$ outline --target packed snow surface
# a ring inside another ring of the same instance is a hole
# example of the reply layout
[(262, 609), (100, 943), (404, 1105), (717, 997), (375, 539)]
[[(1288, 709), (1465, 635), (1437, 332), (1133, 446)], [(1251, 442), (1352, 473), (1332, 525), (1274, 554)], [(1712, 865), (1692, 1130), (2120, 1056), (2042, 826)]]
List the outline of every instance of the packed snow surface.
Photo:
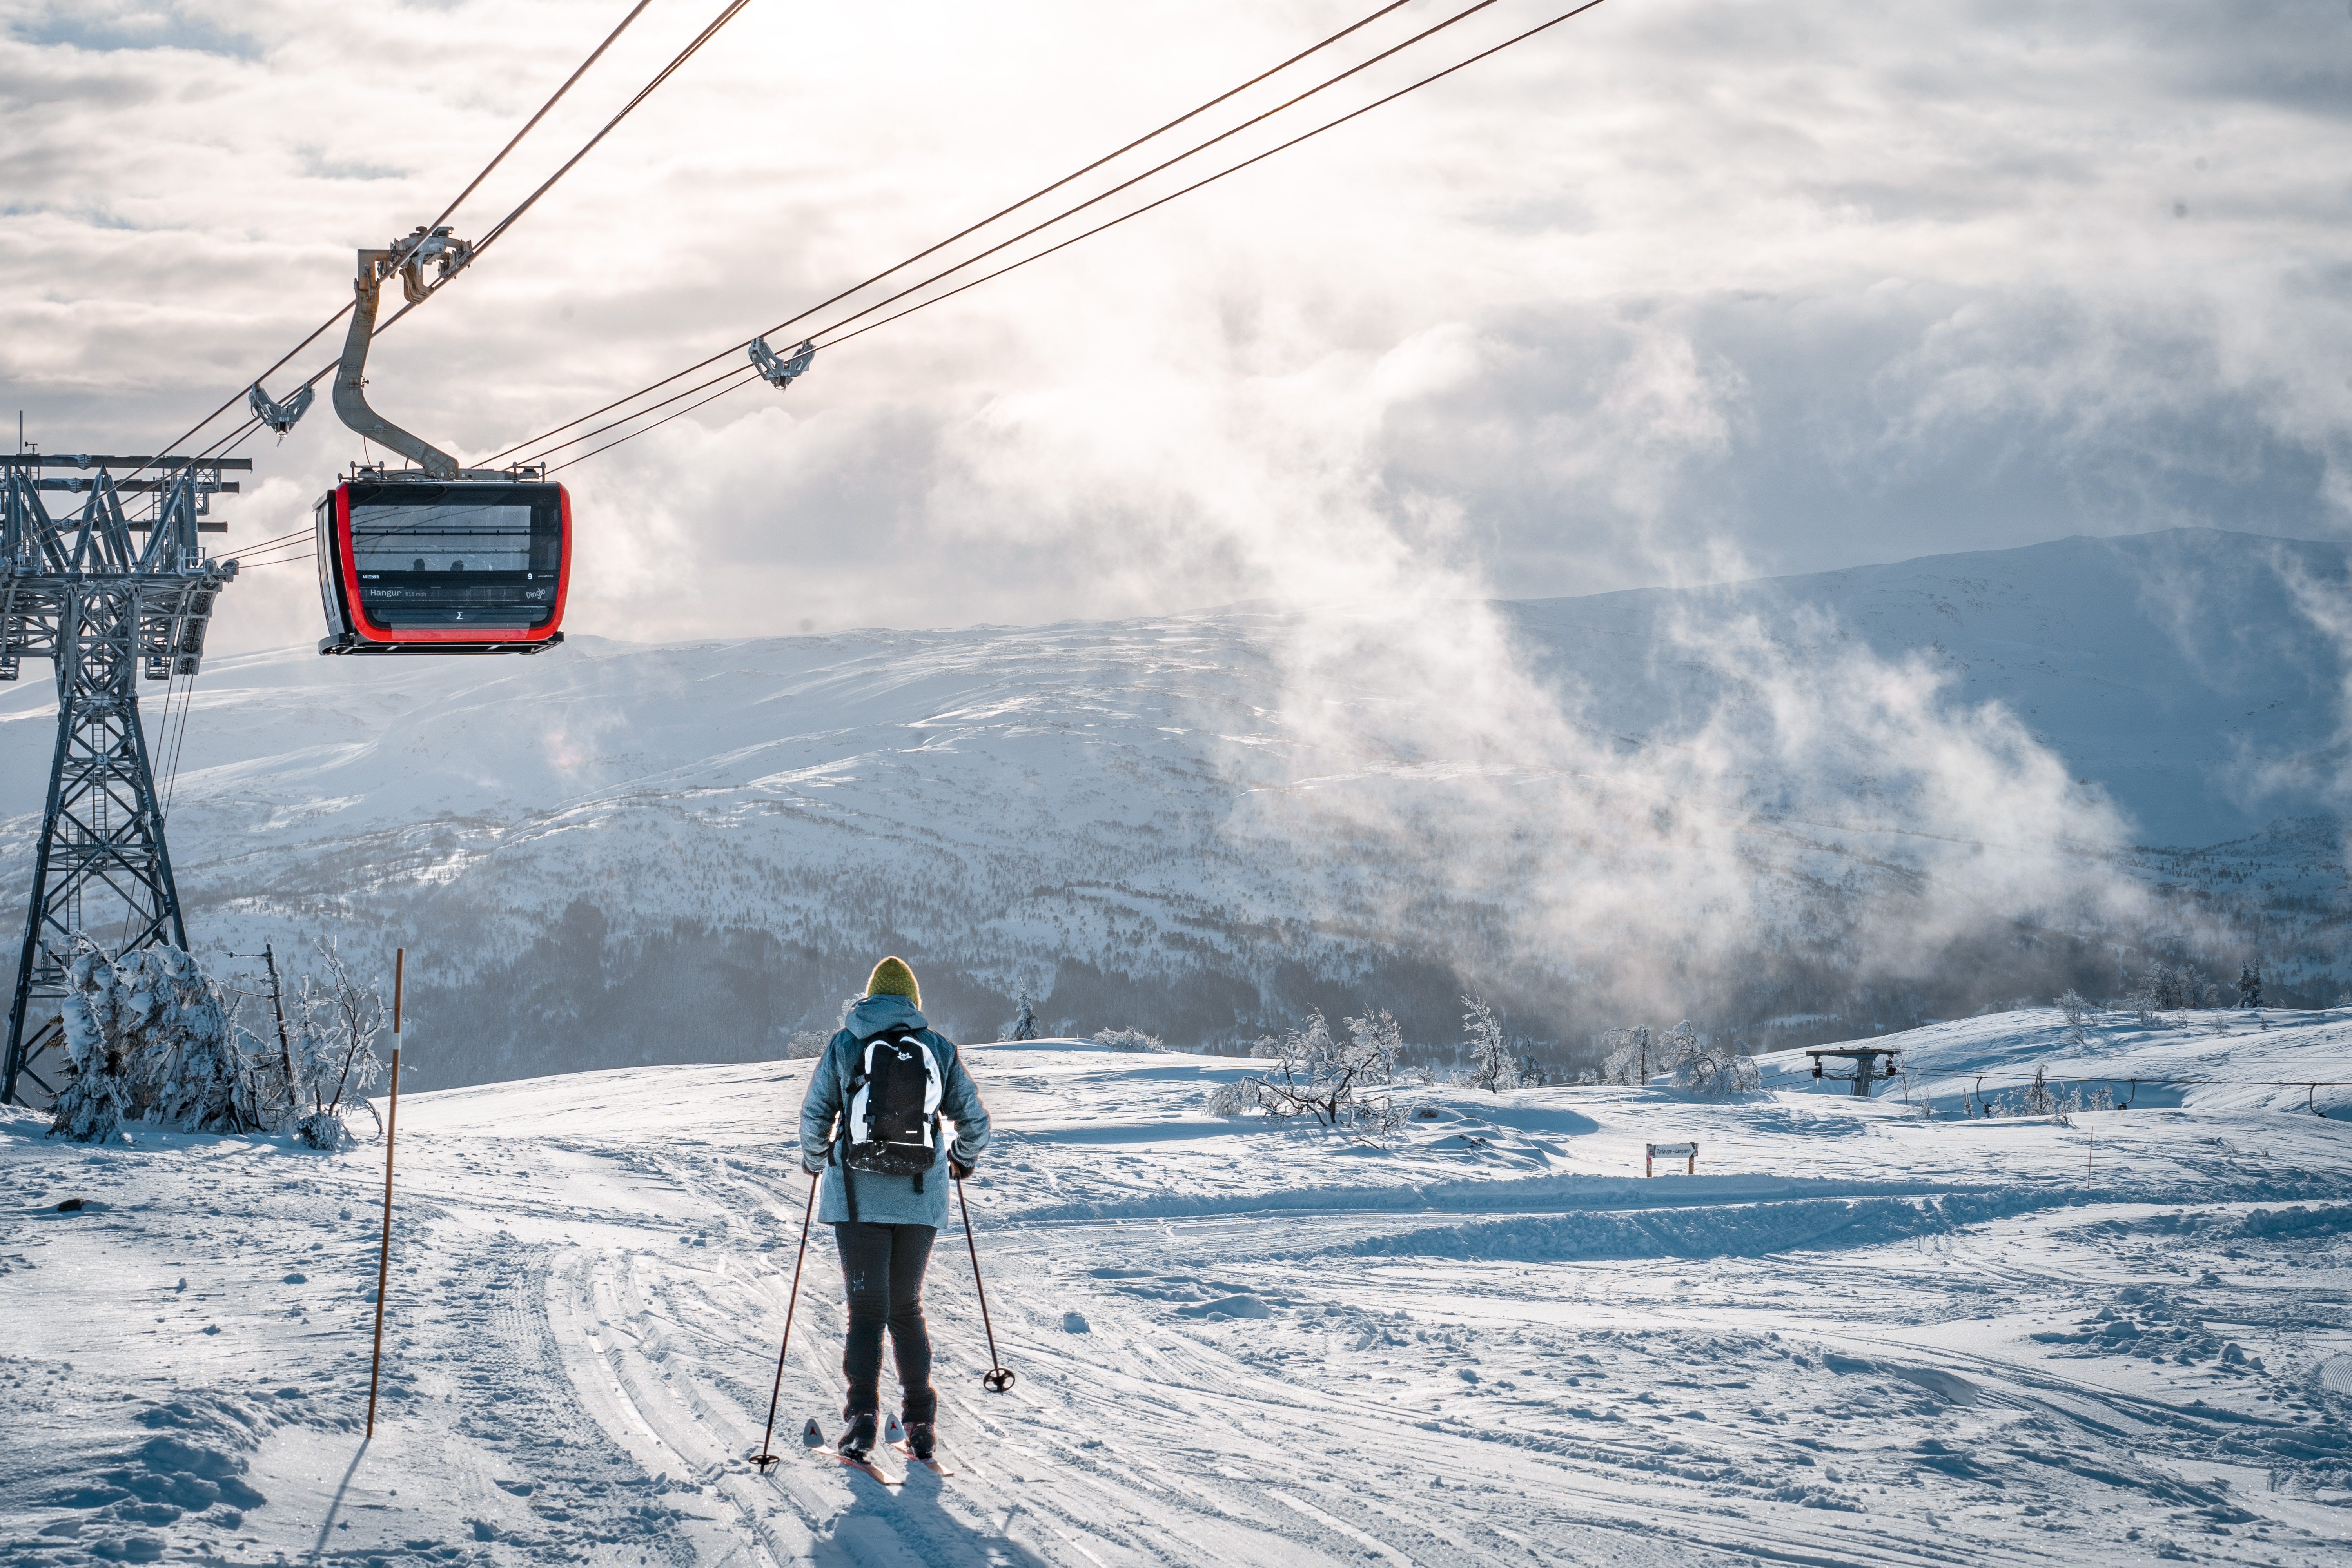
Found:
[[(380, 1425), (363, 1442), (383, 1149), (319, 1154), (266, 1140), (155, 1135), (100, 1148), (50, 1142), (21, 1113), (0, 1124), (0, 1298), (10, 1459), (0, 1486), (5, 1562), (1003, 1564), (1626, 1563), (2341, 1564), (2352, 1532), (2352, 1013), (2200, 1014), (2158, 1024), (2036, 1010), (1901, 1036), (1917, 1071), (1872, 1100), (1813, 1079), (1801, 1052), (1769, 1058), (1764, 1092), (1708, 1103), (1658, 1088), (1409, 1089), (1406, 1131), (1388, 1146), (1205, 1111), (1206, 1090), (1250, 1063), (1048, 1040), (968, 1051), (999, 1136), (968, 1194), (999, 1348), (1020, 1382), (995, 1396), (962, 1237), (942, 1235), (929, 1281), (949, 1479), (916, 1471), (894, 1491), (802, 1452), (797, 1430), (838, 1408), (841, 1289), (826, 1237), (812, 1244), (777, 1420), (780, 1470), (754, 1473), (806, 1194), (791, 1142), (807, 1061), (629, 1069), (409, 1096), (403, 1104)], [(2060, 1117), (1962, 1116), (2042, 1069), (2054, 1091), (2132, 1104)], [(1696, 1141), (1698, 1173), (1643, 1177), (1645, 1143)]]

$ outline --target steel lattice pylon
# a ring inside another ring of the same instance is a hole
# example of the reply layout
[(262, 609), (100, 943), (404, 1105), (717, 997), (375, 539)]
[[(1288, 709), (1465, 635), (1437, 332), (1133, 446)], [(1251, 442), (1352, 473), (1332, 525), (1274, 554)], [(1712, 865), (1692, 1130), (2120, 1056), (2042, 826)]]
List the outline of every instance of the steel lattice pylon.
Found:
[[(238, 488), (220, 481), (222, 468), (250, 468), (250, 460), (35, 456), (0, 457), (0, 679), (16, 679), (24, 658), (50, 658), (57, 667), (58, 728), (0, 1073), (0, 1100), (20, 1101), (20, 1077), (54, 1092), (30, 1064), (58, 1035), (44, 1005), (66, 994), (63, 962), (76, 935), (89, 934), (112, 956), (166, 940), (184, 949), (186, 941), (138, 697), (138, 681), (196, 674), (214, 601), (237, 568), (205, 556), (199, 535), (226, 526), (202, 521), (211, 492)], [(41, 493), (88, 490), (78, 519), (52, 521)], [(124, 492), (153, 493), (154, 515), (135, 521), (124, 512)], [(112, 468), (154, 469), (156, 479), (114, 481)], [(41, 478), (41, 468), (78, 467), (90, 478)]]

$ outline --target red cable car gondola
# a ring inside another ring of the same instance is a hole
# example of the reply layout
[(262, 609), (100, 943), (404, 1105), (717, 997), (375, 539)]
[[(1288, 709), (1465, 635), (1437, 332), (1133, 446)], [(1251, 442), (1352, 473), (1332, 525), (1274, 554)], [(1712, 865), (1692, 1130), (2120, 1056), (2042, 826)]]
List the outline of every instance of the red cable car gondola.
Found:
[(469, 261), (473, 248), (444, 229), (420, 230), (383, 250), (360, 250), (354, 307), (331, 396), (337, 414), (352, 429), (418, 464), (414, 470), (357, 466), (316, 508), (317, 561), (329, 635), (318, 645), (320, 654), (460, 653), (535, 653), (559, 643), (569, 578), (572, 525), (569, 493), (537, 468), (463, 469), (453, 458), (385, 420), (368, 406), (362, 388), (382, 282), (397, 273), (412, 303), (425, 297), (421, 263), (436, 257), (445, 279)]
[(562, 640), (561, 624), (568, 585), (571, 521), (568, 492), (557, 482), (514, 480), (439, 483), (364, 474), (340, 483), (317, 504), (318, 566), (328, 631), (319, 648), (328, 654), (537, 652)]

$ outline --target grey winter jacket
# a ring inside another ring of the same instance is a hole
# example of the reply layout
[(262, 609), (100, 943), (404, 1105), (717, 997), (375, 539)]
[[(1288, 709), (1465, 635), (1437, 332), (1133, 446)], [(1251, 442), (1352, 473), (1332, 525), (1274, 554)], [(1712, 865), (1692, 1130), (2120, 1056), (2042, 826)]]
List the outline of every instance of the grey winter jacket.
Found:
[(865, 1172), (845, 1173), (854, 1190), (858, 1222), (945, 1226), (949, 1222), (950, 1179), (946, 1163), (950, 1153), (961, 1163), (976, 1164), (989, 1140), (990, 1119), (952, 1042), (929, 1028), (921, 1013), (906, 998), (888, 994), (866, 997), (855, 1005), (815, 1067), (800, 1113), (803, 1167), (824, 1169), (816, 1219), (835, 1226), (851, 1220), (835, 1134), (845, 1110), (846, 1087), (855, 1075), (865, 1041), (894, 1028), (911, 1028), (933, 1054), (941, 1076), (940, 1115), (955, 1126), (953, 1140), (944, 1140), (919, 1194), (915, 1189), (916, 1177)]

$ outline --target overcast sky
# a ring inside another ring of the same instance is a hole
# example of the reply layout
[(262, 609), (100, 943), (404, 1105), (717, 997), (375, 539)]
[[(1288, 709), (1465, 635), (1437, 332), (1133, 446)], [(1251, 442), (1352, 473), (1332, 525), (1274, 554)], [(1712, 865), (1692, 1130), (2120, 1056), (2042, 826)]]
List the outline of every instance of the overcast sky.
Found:
[[(1129, 226), (829, 353), (787, 394), (755, 386), (569, 471), (581, 537), (571, 626), (625, 638), (1113, 616), (1265, 596), (1376, 594), (1423, 574), (1512, 596), (1550, 595), (2188, 524), (2339, 538), (2352, 521), (2352, 13), (2345, 3), (1860, 5), (1612, 0), (1535, 40)], [(370, 394), (387, 416), (478, 458), (719, 350), (945, 236), (1373, 9), (1372, 0), (1044, 0), (854, 6), (757, 0), (455, 286), (378, 343)], [(381, 244), (436, 213), (627, 7), (619, 0), (365, 5), (0, 2), (0, 392), (46, 450), (152, 451), (277, 358), (347, 299), (354, 247)], [(477, 235), (554, 167), (714, 11), (719, 0), (661, 0), (453, 221)], [(227, 550), (294, 528), (358, 446), (321, 400), (293, 437), (257, 439)], [(1507, 0), (1273, 121), (1301, 130), (1555, 14), (1567, 0)], [(307, 565), (256, 569), (222, 605), (215, 649), (315, 637)], [(1202, 122), (1218, 129), (1465, 5), (1418, 0)], [(1206, 173), (1275, 139), (1254, 132), (1196, 162)]]

